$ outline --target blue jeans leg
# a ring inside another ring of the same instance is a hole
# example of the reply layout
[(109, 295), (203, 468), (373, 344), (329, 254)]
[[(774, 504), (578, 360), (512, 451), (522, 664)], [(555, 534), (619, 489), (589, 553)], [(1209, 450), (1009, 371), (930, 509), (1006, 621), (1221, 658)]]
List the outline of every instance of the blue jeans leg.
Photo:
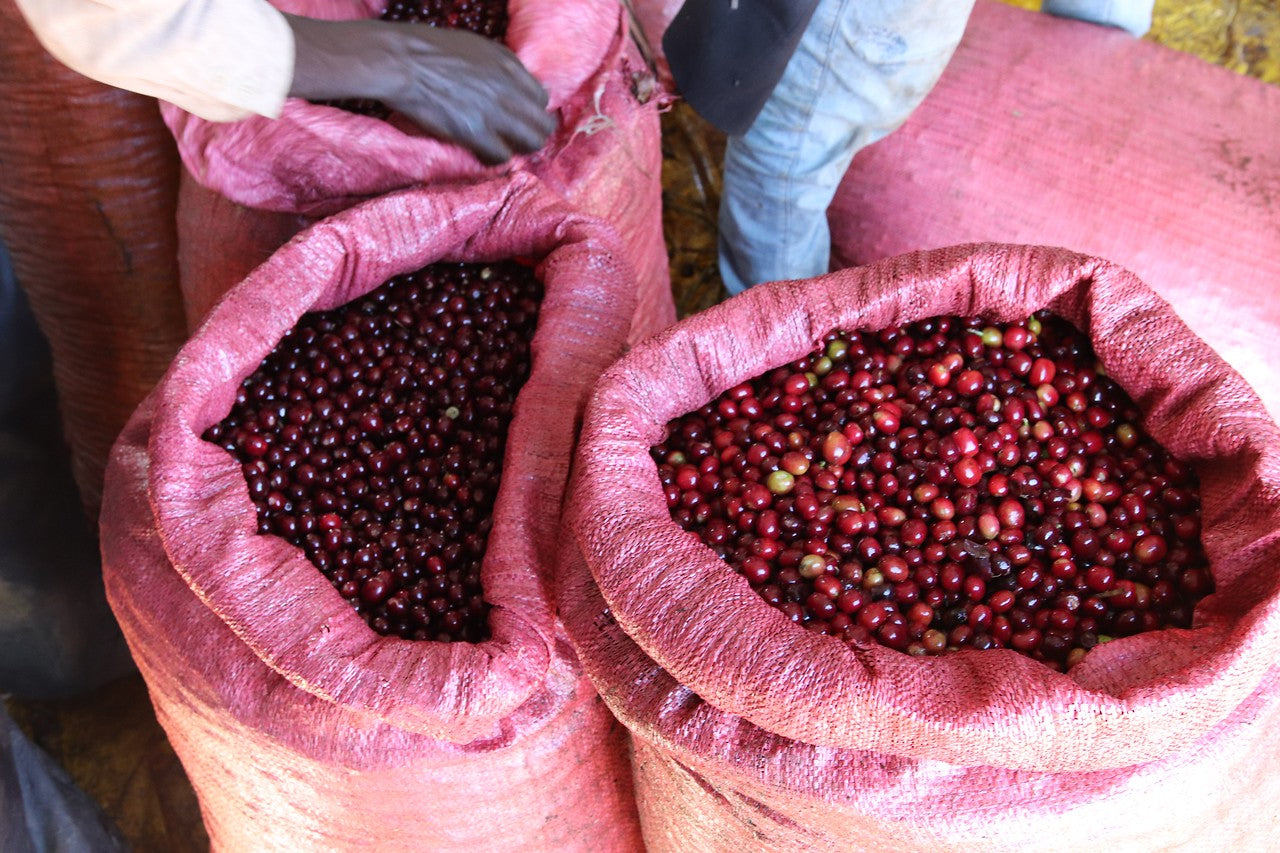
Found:
[(1125, 30), (1135, 37), (1141, 37), (1149, 31), (1152, 21), (1154, 0), (1044, 0), (1042, 7), (1043, 12), (1057, 16), (1077, 19)]
[(958, 45), (974, 0), (821, 0), (780, 82), (748, 132), (727, 142), (719, 223), (720, 271), (730, 295), (765, 281), (810, 277), (828, 272), (831, 245), (826, 211), (856, 151), (898, 128), (934, 86)]

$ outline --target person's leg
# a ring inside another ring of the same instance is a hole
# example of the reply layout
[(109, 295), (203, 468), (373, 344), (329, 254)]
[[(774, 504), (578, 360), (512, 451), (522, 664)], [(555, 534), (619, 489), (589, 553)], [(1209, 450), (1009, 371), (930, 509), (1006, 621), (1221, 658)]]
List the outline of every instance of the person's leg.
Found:
[(1154, 0), (1044, 0), (1042, 7), (1043, 12), (1057, 16), (1071, 18), (1123, 29), (1138, 38), (1147, 33), (1151, 26)]
[(31, 699), (79, 694), (135, 670), (126, 644), (105, 597), (100, 559), (92, 524), (85, 518), (71, 470), (69, 450), (62, 437), (49, 348), (15, 278), (4, 243), (0, 242), (0, 693)]
[(84, 791), (77, 787), (67, 772), (30, 740), (9, 715), (4, 705), (0, 702), (0, 849), (8, 853), (39, 853), (43, 851), (91, 851), (95, 853), (122, 853), (129, 850), (129, 845), (107, 815)]
[(763, 281), (808, 277), (828, 272), (830, 239), (825, 213), (855, 152), (898, 128), (932, 88), (958, 45), (974, 0), (822, 0), (772, 96), (746, 134), (728, 139), (719, 219), (720, 269), (730, 295)]

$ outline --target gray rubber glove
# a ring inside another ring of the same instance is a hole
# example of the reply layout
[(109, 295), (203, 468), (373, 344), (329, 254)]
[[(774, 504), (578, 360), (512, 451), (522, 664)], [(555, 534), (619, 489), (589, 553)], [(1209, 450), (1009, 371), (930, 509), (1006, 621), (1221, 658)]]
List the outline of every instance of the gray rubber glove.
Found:
[(294, 35), (296, 50), (294, 76), (289, 95), (310, 100), (375, 99), (410, 118), (430, 135), (466, 147), (489, 165), (541, 148), (555, 127), (555, 118), (546, 111), (547, 93), (510, 50), (496, 41), (465, 31), (381, 20), (329, 21), (285, 15)]

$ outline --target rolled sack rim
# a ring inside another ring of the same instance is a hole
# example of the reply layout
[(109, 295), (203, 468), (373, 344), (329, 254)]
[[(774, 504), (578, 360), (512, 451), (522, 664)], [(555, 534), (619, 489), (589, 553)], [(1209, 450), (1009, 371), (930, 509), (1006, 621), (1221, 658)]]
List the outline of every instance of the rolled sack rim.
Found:
[[(649, 452), (669, 419), (698, 408), (731, 386), (807, 354), (832, 329), (867, 329), (944, 314), (989, 316), (994, 322), (1019, 319), (1048, 306), (1088, 332), (1109, 374), (1136, 395), (1149, 431), (1174, 454), (1193, 461), (1202, 478), (1224, 454), (1247, 461), (1256, 475), (1248, 492), (1204, 496), (1204, 538), (1211, 564), (1241, 560), (1265, 573), (1280, 547), (1280, 432), (1245, 381), (1187, 328), (1160, 297), (1130, 273), (1104, 260), (1049, 247), (969, 244), (908, 254), (803, 282), (777, 282), (757, 287), (640, 343), (601, 378), (590, 404), (579, 445), (565, 528), (574, 536), (615, 620), (654, 662), (710, 704), (778, 735), (816, 745), (884, 751), (964, 765), (985, 764), (1045, 771), (1093, 770), (1141, 763), (1193, 743), (1256, 689), (1280, 649), (1280, 599), (1273, 567), (1262, 594), (1252, 590), (1257, 578), (1241, 571), (1197, 606), (1195, 627), (1138, 634), (1098, 647), (1067, 675), (1010, 650), (967, 651), (923, 660), (877, 645), (859, 649), (796, 628), (699, 540), (672, 522)], [(1107, 683), (1108, 671), (1158, 634), (1157, 645), (1182, 649), (1179, 666), (1153, 677), (1095, 690), (1080, 682)], [(1238, 537), (1215, 541), (1240, 513), (1217, 502), (1250, 500), (1261, 493), (1272, 506), (1247, 532), (1260, 534), (1237, 552)], [(1128, 363), (1121, 357), (1153, 329), (1152, 320), (1173, 331), (1180, 348), (1158, 360)], [(1188, 425), (1202, 408), (1232, 402), (1241, 417), (1218, 427), (1207, 448)], [(1207, 382), (1189, 394), (1171, 388), (1158, 371), (1199, 364)], [(1027, 275), (1052, 279), (1042, 304), (1028, 305)], [(1131, 304), (1121, 317), (1109, 317), (1105, 305), (1119, 294)]]

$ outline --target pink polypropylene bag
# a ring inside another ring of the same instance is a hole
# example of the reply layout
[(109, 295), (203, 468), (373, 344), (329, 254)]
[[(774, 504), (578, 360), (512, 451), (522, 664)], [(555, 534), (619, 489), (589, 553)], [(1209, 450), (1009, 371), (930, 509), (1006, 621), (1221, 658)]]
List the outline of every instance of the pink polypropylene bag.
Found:
[(190, 331), (197, 329), (224, 294), (242, 280), (296, 234), (318, 220), (302, 215), (252, 209), (236, 203), (201, 185), (184, 168), (180, 177), (176, 214), (179, 238), (178, 262), (180, 287), (187, 326)]
[[(508, 170), (509, 166), (488, 167), (463, 148), (429, 138), (401, 116), (385, 121), (290, 97), (278, 119), (256, 116), (233, 122), (209, 122), (162, 101), (161, 111), (176, 140), (184, 163), (201, 183), (248, 207), (325, 216), (362, 199), (420, 183), (494, 177)], [(622, 31), (620, 6), (613, 0), (508, 0), (509, 23), (505, 43), (549, 92), (549, 109), (560, 114), (562, 129), (542, 151), (513, 161), (524, 165), (554, 155), (593, 103), (587, 84), (617, 56)], [(322, 19), (343, 20), (377, 17), (386, 4), (380, 0), (274, 0), (273, 5), (285, 12)]]
[[(589, 676), (634, 737), (638, 803), (649, 850), (1043, 850), (1264, 849), (1274, 843), (1280, 783), (1280, 432), (1244, 381), (1191, 332), (1149, 287), (1111, 263), (1057, 249), (987, 244), (906, 255), (812, 280), (763, 285), (680, 323), (635, 348), (600, 378), (584, 421), (570, 493), (557, 583), (561, 612)], [(1008, 322), (1047, 306), (1088, 332), (1103, 363), (1146, 413), (1145, 427), (1174, 454), (1193, 463), (1201, 479), (1205, 544), (1218, 586), (1195, 610), (1194, 627), (1141, 634), (1097, 647), (1066, 675), (1009, 650), (969, 651), (923, 660), (876, 645), (864, 650), (800, 629), (763, 600), (707, 546), (672, 522), (649, 450), (671, 418), (700, 407), (727, 388), (811, 352), (831, 329), (874, 329), (936, 315), (976, 314)]]
[(531, 168), (538, 177), (558, 192), (575, 208), (604, 220), (617, 231), (636, 274), (636, 311), (629, 340), (635, 342), (673, 323), (676, 317), (663, 224), (662, 147), (659, 109), (665, 101), (654, 95), (652, 77), (633, 44), (627, 43), (620, 48), (618, 60), (603, 70), (591, 85), (591, 110), (581, 121), (561, 151)]
[[(202, 121), (164, 105), (186, 163), (178, 209), (179, 258), (183, 296), (189, 326), (196, 327), (219, 297), (249, 270), (315, 217), (341, 209), (368, 194), (386, 192), (424, 181), (443, 181), (456, 173), (435, 170), (426, 152), (447, 151), (452, 158), (475, 163), (469, 154), (379, 122), (326, 107), (290, 102), (288, 120), (262, 125), (259, 119), (224, 126)], [(615, 25), (606, 57), (561, 111), (562, 125), (545, 150), (530, 158), (517, 158), (510, 168), (534, 173), (577, 209), (607, 221), (622, 237), (624, 255), (635, 269), (636, 309), (630, 339), (639, 340), (676, 319), (662, 221), (662, 158), (658, 101), (651, 96), (652, 78), (636, 50)], [(378, 125), (375, 136), (392, 135), (397, 143), (386, 148), (365, 140), (367, 122)]]
[(1112, 260), (1133, 271), (1171, 303), (1180, 316), (1255, 387), (1275, 418), (1280, 418), (1280, 287), (1280, 217), (1275, 206), (1280, 180), (1275, 131), (1280, 120), (1280, 89), (1116, 30), (1021, 10), (994, 0), (978, 0), (961, 46), (936, 87), (901, 129), (857, 155), (830, 209), (835, 267), (856, 265), (913, 250), (986, 240), (1065, 246)]
[[(631, 314), (630, 275), (610, 230), (576, 213), (527, 176), (448, 192), (409, 191), (369, 202), (310, 228), (272, 256), (221, 301), (126, 428), (111, 457), (101, 527), (107, 593), (149, 688), (156, 712), (195, 787), (215, 850), (635, 850), (639, 842), (623, 734), (582, 674), (550, 605), (549, 588), (560, 509), (577, 424), (590, 384), (623, 346)], [(479, 644), (415, 642), (374, 634), (296, 546), (256, 532), (256, 512), (236, 460), (200, 435), (229, 411), (238, 385), (305, 311), (333, 308), (373, 289), (390, 277), (437, 261), (494, 260), (515, 257), (536, 258), (545, 293), (533, 346), (532, 372), (516, 404), (482, 577), (493, 639)]]
[(75, 477), (89, 519), (96, 522), (106, 459), (114, 439), (184, 340), (175, 258), (174, 203), (179, 163), (168, 133), (158, 117), (154, 100), (98, 83), (73, 72), (45, 51), (12, 0), (0, 1), (0, 90), (8, 107), (0, 138), (0, 236), (12, 258), (14, 269), (51, 348), (60, 414)]

